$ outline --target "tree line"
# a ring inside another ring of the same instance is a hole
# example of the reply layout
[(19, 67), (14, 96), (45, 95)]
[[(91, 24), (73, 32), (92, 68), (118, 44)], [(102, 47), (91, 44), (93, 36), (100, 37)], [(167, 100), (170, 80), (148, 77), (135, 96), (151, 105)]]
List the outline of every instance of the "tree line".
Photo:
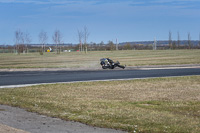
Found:
[(138, 44), (129, 42), (121, 44), (116, 43), (118, 42), (109, 41), (106, 43), (102, 42), (98, 43), (88, 42), (88, 40), (90, 33), (87, 27), (85, 25), (82, 30), (77, 30), (77, 36), (78, 44), (71, 45), (67, 44), (69, 45), (64, 44), (62, 34), (60, 30), (56, 29), (53, 33), (52, 37), (53, 45), (49, 45), (48, 42), (49, 38), (47, 32), (43, 31), (41, 31), (38, 35), (39, 44), (35, 45), (31, 44), (32, 40), (30, 35), (28, 32), (24, 32), (19, 29), (15, 31), (14, 37), (15, 43), (15, 45), (11, 46), (10, 45), (6, 46), (1, 45), (0, 48), (0, 52), (14, 52), (19, 54), (22, 53), (35, 52), (39, 52), (42, 56), (44, 52), (46, 52), (49, 47), (52, 47), (53, 51), (57, 53), (58, 54), (63, 51), (69, 49), (67, 50), (71, 50), (83, 52), (87, 53), (87, 51), (94, 51), (111, 50), (109, 51), (118, 50), (150, 50), (155, 49), (153, 50), (160, 49), (196, 49), (200, 49), (200, 35), (199, 33), (199, 38), (198, 45), (195, 45), (192, 43), (190, 31), (187, 35), (187, 40), (184, 41), (186, 43), (182, 44), (183, 40), (180, 39), (180, 35), (178, 31), (177, 34), (177, 40), (173, 40), (172, 37), (172, 33), (170, 30), (169, 33), (168, 45), (157, 44), (155, 39), (153, 43), (151, 42), (148, 44), (141, 44), (143, 43)]
[(172, 33), (173, 32), (169, 31), (169, 48), (172, 49), (190, 49), (199, 48), (200, 46), (200, 32), (199, 34), (199, 38), (198, 45), (194, 46), (193, 42), (192, 44), (191, 35), (189, 31), (187, 34), (187, 43), (186, 43), (183, 45), (181, 45), (181, 41), (179, 32), (177, 32), (177, 40), (172, 40)]
[[(28, 32), (24, 32), (19, 29), (15, 31), (15, 35), (14, 40), (15, 40), (14, 51), (19, 54), (22, 53), (28, 53), (29, 49), (31, 42), (32, 41), (31, 38), (30, 34)], [(78, 30), (77, 33), (77, 37), (79, 41), (78, 47), (79, 45), (79, 51), (85, 51), (87, 54), (88, 45), (87, 41), (90, 34), (88, 29), (86, 26), (82, 29), (84, 30)], [(56, 52), (58, 54), (60, 54), (61, 50), (61, 46), (64, 42), (63, 43), (63, 38), (62, 34), (60, 30), (56, 29), (53, 33), (52, 38), (52, 40), (55, 45), (56, 46), (53, 46), (55, 50), (53, 51)], [(41, 31), (38, 36), (38, 39), (41, 46), (39, 50), (37, 51), (39, 51), (41, 55), (46, 51), (46, 46), (49, 38), (46, 31)]]

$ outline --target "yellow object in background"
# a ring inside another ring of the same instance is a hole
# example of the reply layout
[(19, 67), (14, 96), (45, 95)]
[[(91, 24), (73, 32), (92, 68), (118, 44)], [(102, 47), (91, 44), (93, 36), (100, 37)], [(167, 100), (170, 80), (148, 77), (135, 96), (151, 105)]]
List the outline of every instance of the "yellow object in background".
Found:
[(47, 51), (48, 52), (50, 52), (49, 48)]

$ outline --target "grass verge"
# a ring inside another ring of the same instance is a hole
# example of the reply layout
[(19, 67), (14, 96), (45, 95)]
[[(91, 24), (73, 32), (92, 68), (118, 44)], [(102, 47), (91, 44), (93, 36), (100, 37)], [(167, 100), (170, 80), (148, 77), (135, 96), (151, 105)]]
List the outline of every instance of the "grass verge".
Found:
[(177, 132), (200, 133), (200, 76), (189, 76), (187, 77), (159, 78), (124, 81), (111, 81), (74, 83), (50, 85), (45, 85), (21, 88), (0, 89), (0, 104), (5, 104), (13, 106), (16, 106), (27, 109), (27, 110), (54, 117), (58, 117), (67, 120), (79, 121), (80, 122), (95, 126), (119, 129), (131, 132), (144, 132), (142, 133), (151, 132)]

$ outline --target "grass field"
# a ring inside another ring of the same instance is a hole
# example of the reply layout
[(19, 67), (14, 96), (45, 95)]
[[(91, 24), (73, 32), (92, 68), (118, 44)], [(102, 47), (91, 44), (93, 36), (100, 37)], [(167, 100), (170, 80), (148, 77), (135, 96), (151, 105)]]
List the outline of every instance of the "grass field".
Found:
[(46, 53), (43, 55), (39, 55), (39, 53), (37, 53), (19, 54), (21, 55), (2, 53), (0, 55), (0, 68), (54, 68), (93, 68), (100, 67), (99, 64), (99, 59), (102, 58), (109, 57), (115, 61), (117, 61), (118, 60), (121, 64), (129, 66), (137, 66), (160, 65), (164, 65), (187, 64), (200, 64), (200, 50), (159, 50), (155, 51), (151, 50), (131, 50), (127, 51), (104, 51), (88, 52), (88, 54), (76, 52), (66, 53), (62, 53), (58, 55), (54, 53)]
[(6, 104), (25, 108), (30, 111), (36, 112), (47, 115), (64, 119), (77, 121), (95, 126), (119, 129), (131, 132), (141, 132), (145, 133), (150, 132), (159, 132), (196, 133), (200, 133), (200, 76), (190, 76), (186, 77), (162, 78), (122, 81), (111, 81), (74, 83), (36, 86), (21, 88), (14, 88), (0, 89), (0, 104)]

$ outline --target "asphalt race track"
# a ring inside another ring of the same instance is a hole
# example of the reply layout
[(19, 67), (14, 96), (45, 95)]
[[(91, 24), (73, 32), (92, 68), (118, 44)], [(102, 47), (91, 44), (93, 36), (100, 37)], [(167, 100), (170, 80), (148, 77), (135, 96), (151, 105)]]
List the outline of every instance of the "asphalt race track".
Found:
[(82, 81), (101, 80), (105, 80), (126, 79), (144, 78), (155, 77), (161, 77), (178, 76), (199, 75), (200, 75), (200, 68), (186, 68), (182, 69), (162, 69), (142, 70), (125, 70), (121, 69), (115, 70), (103, 70), (83, 71), (41, 71), (19, 72), (21, 71), (15, 72), (0, 72), (0, 87), (4, 86), (13, 85), (31, 84), (50, 83), (65, 82)]

